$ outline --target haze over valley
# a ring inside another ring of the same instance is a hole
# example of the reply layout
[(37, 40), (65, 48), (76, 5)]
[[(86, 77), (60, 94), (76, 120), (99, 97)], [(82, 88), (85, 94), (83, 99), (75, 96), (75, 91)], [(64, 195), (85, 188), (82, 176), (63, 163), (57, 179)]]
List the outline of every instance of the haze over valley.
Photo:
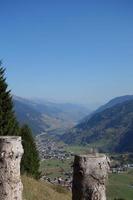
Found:
[(69, 103), (60, 103), (33, 99), (31, 100), (15, 96), (13, 97), (15, 112), (16, 110), (16, 115), (18, 119), (21, 124), (28, 123), (31, 128), (35, 136), (36, 135), (43, 133), (43, 132), (50, 133), (54, 132), (60, 134), (64, 132), (66, 130), (73, 127), (74, 126), (87, 115), (91, 112), (88, 108), (84, 106), (79, 104)]
[(56, 139), (60, 140), (70, 145), (89, 145), (103, 151), (115, 152), (132, 152), (133, 150), (132, 140), (133, 118), (133, 95), (124, 95), (126, 96), (117, 97), (111, 100), (94, 111), (90, 112), (89, 109), (81, 105), (66, 103), (62, 104), (50, 102), (24, 99), (19, 97), (14, 97), (14, 102), (16, 115), (18, 119), (21, 124), (28, 123), (32, 130), (35, 135), (40, 135), (46, 134), (50, 136), (52, 135)]

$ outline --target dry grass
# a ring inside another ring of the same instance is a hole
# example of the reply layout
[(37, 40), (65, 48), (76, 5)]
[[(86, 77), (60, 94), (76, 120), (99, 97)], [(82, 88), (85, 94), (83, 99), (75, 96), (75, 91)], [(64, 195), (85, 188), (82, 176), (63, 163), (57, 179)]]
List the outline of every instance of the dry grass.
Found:
[(51, 184), (41, 182), (25, 176), (22, 177), (23, 187), (24, 185), (23, 198), (25, 200), (71, 200), (71, 193), (68, 191), (60, 187), (51, 185)]

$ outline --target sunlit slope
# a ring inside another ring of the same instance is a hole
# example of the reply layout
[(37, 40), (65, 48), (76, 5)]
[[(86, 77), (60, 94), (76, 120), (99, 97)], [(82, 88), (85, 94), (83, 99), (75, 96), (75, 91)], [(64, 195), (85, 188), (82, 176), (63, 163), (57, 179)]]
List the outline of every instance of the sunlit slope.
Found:
[(23, 200), (71, 200), (71, 194), (70, 192), (66, 190), (61, 187), (55, 186), (51, 184), (49, 184), (39, 181), (37, 181), (31, 178), (25, 176), (23, 177), (22, 178), (23, 185), (24, 187), (23, 196)]

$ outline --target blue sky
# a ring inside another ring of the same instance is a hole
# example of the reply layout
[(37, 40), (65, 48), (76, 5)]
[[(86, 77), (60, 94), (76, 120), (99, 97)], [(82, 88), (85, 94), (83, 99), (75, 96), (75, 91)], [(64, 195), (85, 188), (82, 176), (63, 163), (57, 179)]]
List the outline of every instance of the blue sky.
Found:
[(49, 99), (54, 99), (58, 101), (68, 101), (89, 104), (102, 103), (116, 96), (127, 94), (133, 94), (133, 5), (133, 0), (43, 0), (0, 0), (0, 23), (1, 27), (0, 34), (0, 58), (2, 59), (7, 70), (7, 79), (10, 87), (13, 93), (19, 96), (26, 97), (37, 97)]

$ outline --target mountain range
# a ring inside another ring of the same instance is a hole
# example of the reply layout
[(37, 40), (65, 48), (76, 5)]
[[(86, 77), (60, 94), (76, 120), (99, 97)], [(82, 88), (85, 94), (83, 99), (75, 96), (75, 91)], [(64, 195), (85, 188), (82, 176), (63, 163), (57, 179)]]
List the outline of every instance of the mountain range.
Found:
[(42, 133), (45, 132), (53, 133), (54, 132), (59, 134), (72, 127), (76, 124), (84, 117), (90, 112), (89, 109), (81, 105), (66, 103), (59, 103), (51, 102), (43, 100), (33, 99), (32, 100), (19, 97), (15, 96), (13, 96), (13, 100), (15, 112), (17, 118), (21, 125), (22, 124), (27, 123), (31, 128), (34, 135), (37, 135)]
[(90, 147), (97, 147), (100, 151), (113, 152), (133, 152), (133, 95), (127, 95), (119, 97), (113, 99), (104, 105), (100, 107), (95, 111), (91, 113), (86, 107), (79, 105), (67, 103), (55, 103), (47, 101), (33, 99), (33, 100), (26, 99), (19, 97), (14, 96), (13, 99), (15, 111), (18, 120), (21, 124), (28, 123), (32, 130), (34, 135), (37, 135), (45, 132), (46, 133), (54, 135), (59, 139), (67, 144), (74, 145), (87, 145)]
[(129, 95), (125, 96), (119, 97), (113, 99), (106, 104), (101, 107), (91, 114), (86, 117), (77, 125), (73, 128), (68, 131), (59, 138), (65, 142), (65, 143), (75, 145), (89, 145), (89, 146), (98, 148), (100, 151), (117, 152), (126, 152), (133, 151), (133, 95)]

